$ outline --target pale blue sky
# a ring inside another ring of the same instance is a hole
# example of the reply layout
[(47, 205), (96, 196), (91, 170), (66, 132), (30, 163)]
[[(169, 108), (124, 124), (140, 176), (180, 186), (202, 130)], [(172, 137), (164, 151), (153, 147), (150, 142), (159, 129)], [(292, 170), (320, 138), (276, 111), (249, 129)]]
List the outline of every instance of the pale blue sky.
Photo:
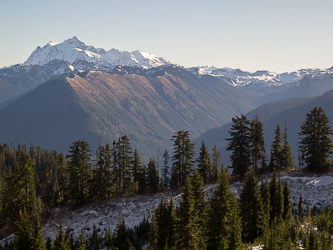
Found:
[(188, 67), (205, 65), (209, 66), (239, 68), (252, 72), (258, 70), (271, 70), (279, 73), (304, 68), (327, 68), (333, 66), (333, 0), (273, 1), (247, 0), (207, 1), (184, 0), (152, 1), (124, 0), (120, 1), (84, 0), (51, 1), (39, 0), (0, 0), (0, 67), (8, 66), (18, 63), (23, 63), (37, 46), (43, 46), (50, 41), (61, 42), (76, 35), (81, 41), (108, 50), (112, 48), (129, 51), (138, 49), (164, 58), (174, 63)]

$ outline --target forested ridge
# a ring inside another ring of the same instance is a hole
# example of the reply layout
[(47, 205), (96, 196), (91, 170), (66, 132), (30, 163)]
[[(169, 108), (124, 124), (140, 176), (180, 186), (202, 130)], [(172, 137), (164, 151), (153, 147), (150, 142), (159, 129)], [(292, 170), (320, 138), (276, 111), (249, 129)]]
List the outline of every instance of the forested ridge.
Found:
[[(288, 142), (287, 122), (282, 133), (278, 123), (269, 155), (265, 152), (262, 124), (257, 114), (250, 122), (244, 115), (232, 119), (233, 124), (228, 139), (231, 156), (232, 179), (242, 180), (244, 185), (238, 200), (230, 190), (229, 184), (230, 178), (228, 168), (224, 166), (219, 153), (215, 146), (210, 154), (203, 140), (197, 159), (195, 150), (188, 131), (176, 131), (172, 137), (173, 145), (172, 155), (166, 150), (162, 153), (163, 164), (159, 164), (159, 159), (150, 158), (148, 164), (142, 164), (141, 158), (136, 149), (132, 150), (128, 136), (123, 136), (110, 144), (102, 145), (93, 153), (88, 142), (79, 140), (72, 143), (68, 155), (43, 149), (39, 147), (22, 145), (16, 146), (4, 144), (0, 146), (1, 228), (15, 227), (15, 242), (7, 243), (4, 249), (101, 249), (140, 249), (144, 246), (155, 249), (245, 249), (249, 243), (264, 244), (264, 249), (299, 249), (298, 239), (302, 239), (306, 249), (332, 249), (331, 231), (332, 211), (328, 209), (315, 218), (308, 209), (302, 207), (301, 196), (298, 211), (292, 211), (290, 192), (287, 181), (282, 183), (275, 171), (295, 168), (292, 153)], [(180, 187), (183, 193), (179, 207), (174, 207), (172, 198), (162, 199), (155, 211), (151, 223), (146, 219), (139, 225), (131, 230), (126, 227), (124, 219), (120, 220), (115, 232), (106, 231), (101, 233), (95, 227), (90, 238), (85, 239), (82, 232), (80, 239), (75, 239), (59, 225), (59, 231), (55, 241), (43, 239), (39, 213), (51, 207), (69, 205), (79, 206), (88, 202), (131, 193), (143, 194), (156, 192)], [(307, 114), (299, 133), (300, 143), (300, 165), (311, 171), (324, 172), (331, 169), (332, 142), (329, 136), (332, 132), (326, 115), (323, 109), (316, 107)], [(217, 186), (211, 199), (206, 200), (202, 186), (217, 182)], [(261, 180), (260, 186), (257, 175), (266, 172), (273, 172), (271, 180)], [(314, 231), (314, 225), (320, 230), (320, 234)]]

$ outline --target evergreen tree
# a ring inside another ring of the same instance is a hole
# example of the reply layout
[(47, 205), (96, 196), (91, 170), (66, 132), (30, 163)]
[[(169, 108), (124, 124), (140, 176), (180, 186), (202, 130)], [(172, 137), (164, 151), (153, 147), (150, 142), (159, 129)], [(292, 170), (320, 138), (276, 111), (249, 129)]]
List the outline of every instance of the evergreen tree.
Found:
[(31, 238), (32, 231), (31, 228), (30, 221), (28, 215), (24, 209), (22, 213), (20, 215), (20, 219), (16, 224), (18, 228), (15, 234), (14, 249), (16, 250), (20, 250), (33, 249), (32, 246), (33, 242)]
[(37, 250), (46, 250), (45, 242), (44, 238), (42, 234), (42, 226), (40, 220), (40, 216), (38, 215), (36, 219), (35, 225), (33, 230), (32, 239), (32, 249)]
[(264, 241), (268, 240), (266, 238), (268, 237), (270, 228), (269, 229), (270, 219), (270, 214), (271, 208), (270, 203), (271, 205), (270, 189), (267, 179), (261, 181), (260, 190), (261, 199), (262, 203), (262, 221), (261, 230)]
[(87, 246), (86, 245), (84, 235), (82, 227), (79, 235), (80, 241), (80, 243), (78, 247), (76, 247), (76, 250), (87, 250)]
[(291, 147), (288, 142), (287, 139), (288, 138), (287, 131), (288, 130), (287, 126), (287, 122), (285, 122), (285, 127), (283, 135), (282, 134), (283, 143), (281, 151), (282, 151), (282, 164), (283, 168), (288, 169), (290, 169), (294, 167), (294, 162), (292, 154)]
[(76, 203), (82, 203), (86, 201), (88, 197), (88, 185), (90, 178), (90, 163), (91, 159), (89, 143), (84, 141), (78, 140), (80, 141), (74, 141), (70, 149), (70, 154), (68, 155), (69, 161), (69, 167), (68, 169), (70, 177), (70, 189), (71, 199)]
[(213, 161), (212, 168), (209, 173), (209, 181), (212, 181), (217, 182), (219, 177), (219, 165), (221, 161), (221, 154), (217, 149), (216, 145), (213, 146), (213, 151), (212, 155)]
[(243, 219), (243, 237), (246, 242), (252, 242), (261, 235), (261, 232), (263, 216), (262, 205), (260, 193), (258, 187), (258, 180), (255, 176), (255, 170), (251, 170), (245, 175), (245, 179), (243, 183), (243, 187), (240, 194), (240, 208)]
[(56, 250), (69, 250), (72, 248), (70, 248), (68, 236), (66, 235), (63, 228), (63, 224), (62, 219), (60, 219), (59, 230), (55, 242), (54, 240), (53, 249)]
[(162, 170), (162, 174), (163, 180), (162, 178), (163, 182), (162, 180), (163, 189), (167, 189), (169, 186), (170, 179), (169, 174), (169, 169), (168, 162), (170, 157), (168, 152), (169, 151), (165, 150), (163, 156), (163, 163), (164, 165)]
[(59, 188), (57, 192), (58, 194), (58, 202), (60, 203), (67, 202), (68, 200), (68, 186), (67, 169), (64, 156), (63, 153), (61, 153), (58, 158), (57, 167), (58, 178), (58, 182)]
[(238, 175), (242, 177), (249, 169), (251, 164), (250, 153), (250, 135), (249, 122), (245, 116), (241, 114), (241, 117), (236, 116), (236, 118), (232, 118), (233, 124), (229, 133), (231, 137), (225, 140), (229, 141), (228, 146), (226, 150), (232, 151), (230, 158), (231, 160), (233, 171), (232, 175)]
[(191, 141), (189, 137), (189, 131), (178, 131), (173, 135), (171, 140), (174, 141), (174, 152), (172, 160), (174, 161), (172, 165), (172, 178), (173, 187), (179, 187), (184, 185), (187, 175), (191, 173), (194, 164), (195, 150), (195, 146)]
[(192, 183), (194, 199), (194, 209), (197, 213), (196, 220), (197, 218), (196, 224), (199, 226), (198, 231), (201, 235), (197, 236), (201, 239), (205, 239), (205, 232), (206, 230), (205, 225), (207, 218), (207, 203), (205, 199), (206, 195), (205, 190), (204, 192), (203, 185), (204, 183), (202, 177), (196, 168), (195, 167), (194, 172), (194, 173), (192, 177)]
[[(210, 201), (209, 200), (208, 216), (206, 225), (207, 229), (207, 249), (232, 249), (231, 246), (239, 246), (241, 243), (241, 232), (242, 230), (239, 219), (238, 206), (233, 194), (232, 193), (229, 186), (228, 175), (227, 169), (225, 167), (222, 171), (218, 187), (216, 188)], [(233, 221), (233, 224), (230, 222)]]
[(42, 199), (45, 207), (48, 208), (52, 207), (53, 205), (54, 198), (52, 180), (52, 175), (51, 171), (48, 166), (46, 166), (42, 174), (40, 182), (41, 182), (42, 192)]
[(259, 162), (262, 162), (262, 159), (265, 155), (265, 145), (263, 131), (263, 125), (261, 121), (259, 119), (259, 115), (257, 114), (251, 122), (250, 125), (250, 138), (251, 152), (253, 168), (254, 168), (255, 172), (257, 172), (259, 167)]
[(149, 191), (152, 192), (157, 192), (158, 188), (158, 186), (159, 176), (156, 167), (155, 162), (151, 157), (150, 160), (147, 167), (148, 167), (148, 183)]
[(271, 149), (270, 150), (271, 154), (269, 166), (270, 170), (274, 170), (281, 169), (282, 165), (282, 138), (281, 129), (279, 124), (277, 124), (277, 128), (275, 131), (275, 135), (274, 140), (271, 145)]
[(308, 169), (314, 171), (327, 171), (330, 167), (330, 162), (329, 158), (333, 152), (332, 150), (333, 144), (330, 135), (333, 133), (331, 128), (329, 125), (329, 121), (327, 116), (322, 108), (315, 107), (306, 115), (306, 119), (303, 123), (302, 121), (301, 130), (299, 133), (301, 147), (300, 148), (305, 160)]
[(202, 145), (200, 149), (199, 158), (197, 158), (198, 166), (198, 170), (202, 177), (205, 184), (209, 182), (209, 177), (211, 169), (211, 164), (210, 155), (206, 146), (204, 140), (202, 140)]
[(283, 219), (286, 223), (290, 222), (292, 218), (292, 209), (291, 196), (289, 188), (287, 178), (284, 183), (283, 194), (284, 200)]
[(297, 216), (301, 223), (302, 221), (303, 223), (303, 202), (302, 193), (300, 193), (298, 205)]
[(117, 225), (113, 237), (112, 242), (113, 240), (113, 245), (115, 248), (116, 249), (120, 249), (127, 250), (131, 249), (132, 245), (129, 239), (129, 231), (125, 224), (124, 218), (122, 218)]
[(136, 148), (135, 147), (133, 159), (132, 172), (133, 180), (137, 186), (140, 178), (140, 172), (142, 163), (141, 162), (141, 158)]
[(142, 165), (140, 169), (139, 175), (138, 186), (138, 193), (142, 194), (147, 192), (148, 182), (147, 173), (147, 169), (145, 165)]
[(160, 237), (161, 236), (163, 237), (163, 235), (160, 235), (159, 232), (162, 228), (158, 228), (160, 227), (157, 225), (156, 211), (154, 208), (152, 218), (152, 226), (150, 234), (149, 243), (149, 249), (152, 250), (164, 249), (164, 248), (166, 244), (163, 238)]
[(177, 231), (177, 242), (176, 240), (177, 249), (205, 249), (204, 240), (201, 236), (203, 234), (199, 231), (200, 229), (198, 223), (198, 214), (195, 208), (194, 194), (190, 176), (187, 176), (186, 182), (182, 189), (183, 193), (182, 198), (179, 205), (179, 209)]
[(125, 194), (130, 182), (132, 176), (131, 175), (131, 163), (133, 162), (131, 154), (131, 148), (129, 139), (126, 135), (119, 138), (118, 142), (116, 146), (117, 148), (118, 169), (118, 173), (117, 175), (119, 179), (118, 180), (118, 189), (119, 193)]

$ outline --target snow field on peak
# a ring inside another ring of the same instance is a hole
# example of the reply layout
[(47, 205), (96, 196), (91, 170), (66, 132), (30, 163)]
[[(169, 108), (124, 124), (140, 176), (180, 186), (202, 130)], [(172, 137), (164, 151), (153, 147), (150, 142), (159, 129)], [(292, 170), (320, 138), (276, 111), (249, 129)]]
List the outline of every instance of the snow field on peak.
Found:
[(84, 60), (98, 64), (98, 65), (112, 68), (117, 65), (136, 66), (151, 68), (171, 64), (167, 60), (160, 58), (148, 53), (142, 52), (138, 50), (132, 52), (120, 51), (116, 49), (112, 49), (108, 51), (91, 45), (87, 45), (79, 40), (76, 36), (67, 40), (62, 43), (50, 42), (42, 48), (38, 47), (30, 56), (24, 65), (29, 65), (36, 64), (41, 66), (55, 59), (67, 61), (72, 64), (80, 60)]

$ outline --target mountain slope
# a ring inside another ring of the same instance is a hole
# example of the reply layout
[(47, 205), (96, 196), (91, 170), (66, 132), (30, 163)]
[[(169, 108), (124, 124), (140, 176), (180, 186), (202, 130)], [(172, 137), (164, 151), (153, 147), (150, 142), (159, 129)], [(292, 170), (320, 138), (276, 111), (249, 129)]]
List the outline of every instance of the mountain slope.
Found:
[(171, 137), (174, 131), (183, 130), (190, 130), (191, 137), (196, 137), (208, 129), (224, 124), (236, 114), (245, 112), (253, 108), (251, 104), (256, 98), (256, 94), (238, 89), (210, 76), (199, 78), (178, 67), (170, 66), (159, 70), (149, 76), (134, 74), (112, 74), (95, 71), (66, 78), (66, 80), (56, 79), (41, 85), (11, 104), (0, 110), (0, 142), (28, 144), (32, 143), (48, 149), (67, 151), (72, 142), (79, 139), (89, 141), (93, 150), (97, 148), (99, 143), (109, 143), (125, 134), (130, 138), (133, 148), (137, 147), (140, 153), (147, 157), (155, 154), (158, 148), (162, 150), (171, 148)]

